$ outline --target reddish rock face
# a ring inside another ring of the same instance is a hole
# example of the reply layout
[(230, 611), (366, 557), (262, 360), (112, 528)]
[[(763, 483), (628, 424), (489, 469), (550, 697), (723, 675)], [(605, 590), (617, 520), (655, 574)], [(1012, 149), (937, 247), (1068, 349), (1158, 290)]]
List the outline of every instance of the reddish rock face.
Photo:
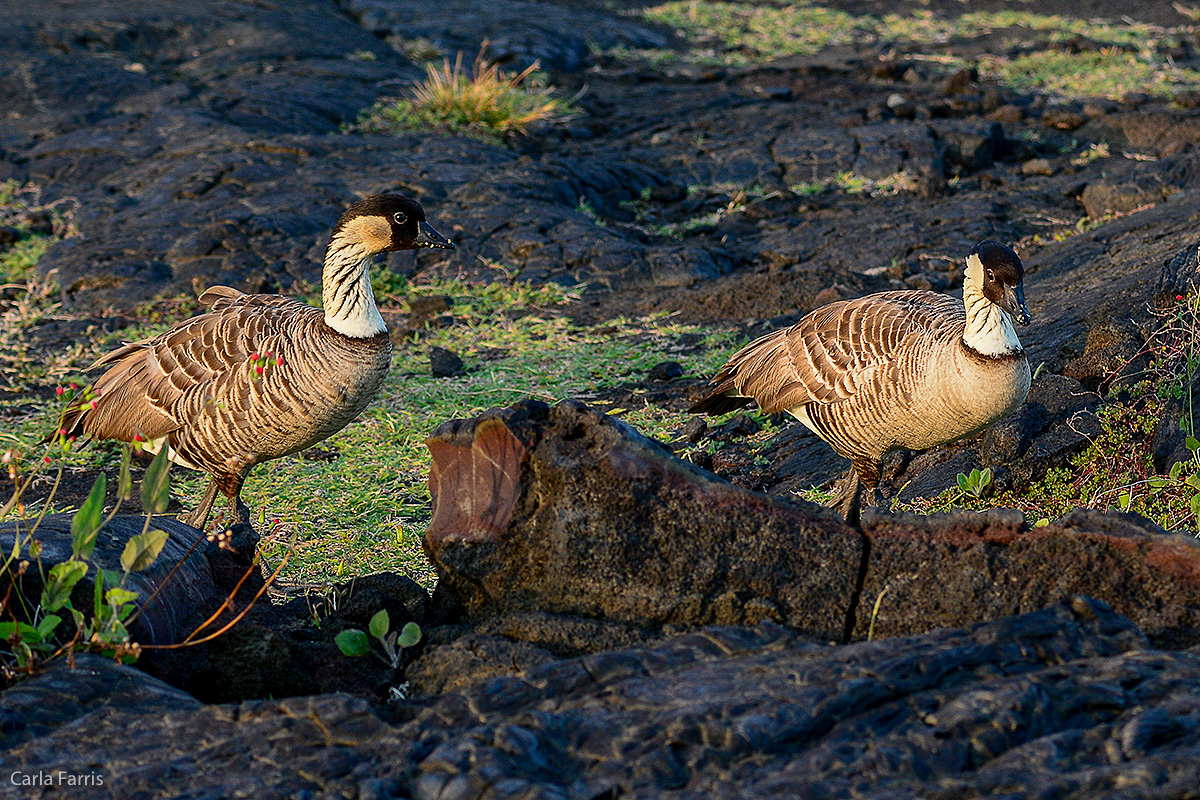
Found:
[(435, 511), (427, 535), (430, 539), (442, 542), (492, 541), (500, 538), (513, 517), (522, 465), (529, 449), (497, 418), (481, 421), (475, 428), (475, 438), (465, 446), (435, 437), (427, 441), (433, 460), (428, 481), (431, 494), (435, 499)]
[(434, 460), (429, 479), (435, 512), (424, 546), (439, 575), (438, 604), (459, 607), (467, 620), (528, 609), (603, 618), (657, 628), (664, 625), (753, 624), (766, 618), (824, 638), (842, 638), (862, 556), (859, 536), (824, 508), (780, 503), (760, 494), (740, 489), (674, 457), (668, 450), (625, 425), (571, 400), (551, 408), (533, 401), (442, 426), (428, 442)]

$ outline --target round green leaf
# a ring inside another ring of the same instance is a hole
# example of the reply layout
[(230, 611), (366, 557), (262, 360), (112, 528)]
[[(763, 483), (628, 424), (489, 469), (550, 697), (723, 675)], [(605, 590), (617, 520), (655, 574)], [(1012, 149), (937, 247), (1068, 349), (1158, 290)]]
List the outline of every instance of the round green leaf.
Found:
[(422, 634), (420, 627), (416, 622), (408, 622), (403, 627), (397, 640), (397, 645), (402, 648), (406, 648), (414, 646), (421, 640)]
[(371, 619), (369, 623), (369, 631), (370, 635), (378, 639), (384, 639), (390, 628), (390, 621), (388, 613), (385, 608), (376, 613)]
[(335, 636), (335, 643), (343, 655), (350, 657), (360, 657), (366, 655), (370, 649), (370, 641), (366, 633), (357, 629), (346, 629)]

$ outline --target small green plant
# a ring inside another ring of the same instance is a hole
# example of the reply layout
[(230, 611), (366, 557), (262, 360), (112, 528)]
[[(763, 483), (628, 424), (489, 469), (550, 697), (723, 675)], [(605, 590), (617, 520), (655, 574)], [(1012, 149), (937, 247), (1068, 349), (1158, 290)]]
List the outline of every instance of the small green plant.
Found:
[[(43, 547), (37, 533), (62, 482), (65, 463), (74, 453), (74, 439), (62, 428), (65, 414), (75, 405), (95, 402), (96, 394), (73, 384), (71, 388), (59, 387), (58, 433), (48, 439), (47, 453), (26, 470), (18, 449), (10, 448), (0, 456), (13, 486), (11, 497), (0, 506), (0, 521), (15, 515), (12, 546), (0, 564), (0, 595), (0, 673), (6, 683), (37, 672), (46, 662), (81, 651), (95, 652), (132, 664), (145, 648), (166, 649), (190, 646), (218, 637), (242, 619), (276, 578), (294, 550), (289, 545), (279, 565), (247, 605), (213, 633), (197, 638), (219, 618), (230, 599), (181, 643), (142, 645), (133, 640), (129, 628), (206, 537), (200, 536), (145, 600), (127, 586), (131, 574), (146, 570), (156, 563), (169, 537), (166, 531), (152, 526), (153, 517), (166, 511), (170, 498), (169, 447), (160, 447), (145, 471), (139, 488), (145, 517), (140, 532), (127, 539), (118, 560), (119, 569), (105, 569), (93, 558), (98, 535), (117, 515), (123, 503), (132, 496), (131, 462), (133, 449), (151, 449), (144, 441), (122, 445), (115, 505), (107, 514), (103, 511), (108, 482), (103, 471), (96, 478), (88, 495), (71, 518), (71, 555), (47, 570), (42, 561)], [(24, 496), (55, 460), (59, 461), (50, 490), (37, 512), (29, 515)], [(22, 577), (36, 568), (43, 589), (37, 599), (26, 596)], [(93, 585), (90, 601), (80, 602), (74, 590), (90, 574)], [(256, 551), (241, 581), (258, 572), (261, 551)], [(229, 548), (228, 532), (211, 534), (207, 539)]]
[[(420, 626), (414, 622), (408, 622), (398, 631), (390, 630), (390, 619), (387, 610), (380, 610), (370, 619), (368, 628), (370, 636), (379, 642), (384, 654), (380, 658), (394, 669), (398, 667), (404, 649), (413, 647), (423, 638)], [(336, 635), (335, 642), (341, 652), (348, 657), (362, 657), (373, 651), (367, 633), (355, 628), (348, 628)]]
[(957, 477), (957, 485), (963, 497), (971, 497), (977, 500), (982, 500), (985, 492), (991, 484), (993, 475), (990, 468), (979, 469), (975, 468), (968, 474), (959, 473)]
[[(10, 578), (4, 611), (13, 614), (8, 601), (13, 598), (28, 621), (14, 619), (0, 623), (0, 639), (7, 640), (11, 662), (3, 665), (8, 678), (19, 672), (32, 673), (41, 663), (67, 651), (91, 650), (131, 663), (141, 651), (128, 632), (138, 594), (125, 588), (130, 574), (150, 568), (166, 543), (167, 532), (149, 526), (153, 514), (165, 511), (169, 497), (167, 448), (162, 448), (147, 470), (140, 487), (146, 518), (142, 531), (128, 540), (120, 558), (121, 572), (105, 570), (91, 562), (98, 533), (131, 495), (129, 447), (125, 449), (117, 492), (118, 504), (106, 519), (103, 512), (107, 481), (101, 472), (86, 499), (71, 520), (72, 552), (68, 559), (44, 570), (41, 559), (41, 546), (35, 537), (40, 516), (27, 526), (23, 533), (15, 527), (13, 547), (0, 568), (0, 574)], [(19, 581), (32, 563), (36, 564), (44, 587), (36, 605), (22, 595)], [(94, 594), (89, 608), (77, 609), (71, 597), (74, 587), (92, 571)], [(31, 474), (16, 482), (14, 494), (0, 511), (0, 519), (19, 507), (21, 496), (35, 476)], [(76, 626), (73, 636), (63, 644), (54, 638), (66, 612)], [(61, 431), (51, 446), (69, 452), (72, 443)], [(73, 390), (65, 394), (68, 402), (73, 401)]]
[(510, 133), (524, 133), (536, 122), (567, 118), (576, 113), (570, 102), (557, 97), (538, 75), (536, 62), (517, 74), (504, 73), (497, 64), (487, 62), (484, 56), (487, 45), (486, 41), (470, 69), (464, 68), (461, 51), (452, 64), (445, 58), (441, 66), (426, 64), (426, 79), (413, 88), (411, 98), (380, 101), (360, 115), (356, 128), (369, 132), (395, 133), (411, 130), (433, 129), (466, 134), (487, 141), (495, 141)]

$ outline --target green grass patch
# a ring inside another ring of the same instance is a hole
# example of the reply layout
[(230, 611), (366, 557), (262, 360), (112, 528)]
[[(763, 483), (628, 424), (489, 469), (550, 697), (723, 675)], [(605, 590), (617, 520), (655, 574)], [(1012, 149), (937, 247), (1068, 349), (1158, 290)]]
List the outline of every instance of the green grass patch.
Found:
[(647, 8), (643, 13), (647, 20), (675, 28), (692, 41), (719, 43), (725, 58), (735, 64), (794, 55), (811, 55), (828, 46), (848, 43), (868, 32), (859, 26), (869, 17), (857, 18), (843, 12), (807, 2), (780, 4), (709, 2), (698, 0), (677, 0)]
[(54, 240), (51, 236), (43, 235), (29, 234), (27, 238), (15, 242), (0, 254), (0, 284), (10, 285), (26, 283), (35, 276), (34, 266)]
[[(1197, 85), (1200, 72), (1175, 68), (1163, 53), (1179, 44), (1181, 34), (1191, 35), (1191, 28), (1170, 29), (1134, 22), (1109, 23), (1015, 9), (971, 12), (947, 17), (923, 10), (897, 14), (855, 16), (812, 2), (725, 2), (721, 0), (676, 0), (644, 9), (645, 19), (675, 28), (690, 44), (683, 60), (739, 66), (797, 55), (812, 55), (827, 47), (855, 43), (907, 43), (922, 49), (1000, 32), (1009, 32), (1007, 43), (1021, 42), (1049, 48), (1011, 58), (995, 55), (983, 60), (983, 74), (1017, 90), (1037, 90), (1071, 96), (1121, 97), (1135, 90), (1165, 96), (1181, 85)], [(1056, 45), (1082, 38), (1092, 41), (1100, 49), (1075, 53), (1058, 50)], [(948, 55), (940, 59), (946, 71), (968, 65), (968, 61)], [(661, 64), (667, 59), (659, 52), (646, 60)]]
[(1168, 97), (1184, 86), (1200, 84), (1200, 71), (1178, 68), (1159, 62), (1150, 55), (1130, 52), (1114, 48), (1106, 48), (1099, 51), (1072, 53), (1055, 50), (1046, 50), (1023, 55), (1012, 60), (990, 59), (983, 73), (996, 77), (1001, 82), (1019, 90), (1039, 90), (1055, 93), (1120, 99), (1133, 92)]

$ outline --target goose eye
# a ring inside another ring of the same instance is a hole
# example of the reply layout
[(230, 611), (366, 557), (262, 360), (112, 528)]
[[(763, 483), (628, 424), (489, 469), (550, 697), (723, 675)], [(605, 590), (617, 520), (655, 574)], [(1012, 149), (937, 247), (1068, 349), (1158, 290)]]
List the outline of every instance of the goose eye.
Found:
[(995, 282), (996, 278), (994, 273), (992, 269), (986, 269), (986, 277), (989, 282)]
[(402, 212), (397, 212), (393, 213), (393, 218), (394, 222), (398, 225), (403, 225), (407, 220), (407, 216)]

